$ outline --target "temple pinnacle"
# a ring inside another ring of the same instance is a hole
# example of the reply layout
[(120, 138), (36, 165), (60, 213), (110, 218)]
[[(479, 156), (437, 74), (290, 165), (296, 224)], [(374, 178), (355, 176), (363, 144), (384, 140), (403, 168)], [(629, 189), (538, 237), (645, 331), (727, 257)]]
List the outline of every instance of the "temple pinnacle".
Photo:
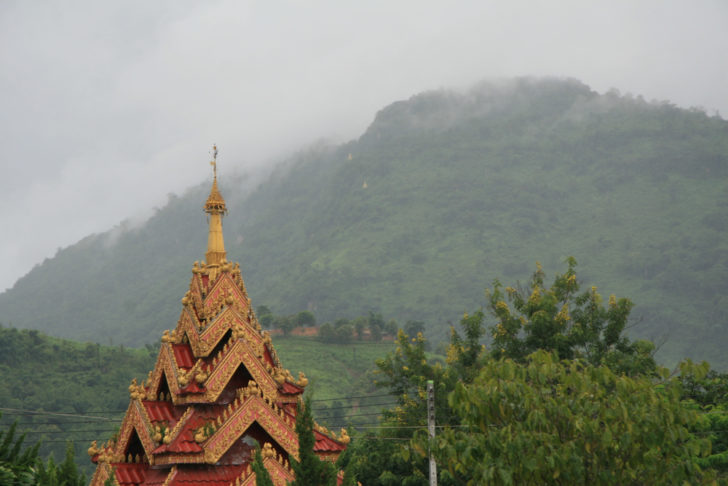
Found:
[(216, 266), (222, 263), (226, 260), (222, 227), (222, 216), (226, 215), (227, 209), (224, 200), (217, 187), (217, 147), (213, 144), (213, 159), (210, 163), (213, 167), (213, 181), (212, 188), (204, 207), (204, 211), (210, 215), (209, 223), (208, 246), (205, 258), (208, 266), (212, 265)]

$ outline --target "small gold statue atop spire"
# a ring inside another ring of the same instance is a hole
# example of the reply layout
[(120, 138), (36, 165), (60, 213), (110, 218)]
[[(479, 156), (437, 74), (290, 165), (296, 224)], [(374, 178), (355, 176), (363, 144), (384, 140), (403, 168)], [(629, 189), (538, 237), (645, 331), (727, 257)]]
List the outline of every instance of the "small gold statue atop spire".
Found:
[(216, 145), (213, 145), (213, 160), (209, 162), (213, 167), (214, 178), (210, 194), (204, 206), (204, 211), (210, 215), (209, 224), (208, 246), (206, 254), (206, 262), (208, 266), (218, 266), (225, 262), (226, 256), (222, 228), (222, 217), (227, 211), (225, 202), (217, 187), (217, 183), (216, 160), (218, 152)]

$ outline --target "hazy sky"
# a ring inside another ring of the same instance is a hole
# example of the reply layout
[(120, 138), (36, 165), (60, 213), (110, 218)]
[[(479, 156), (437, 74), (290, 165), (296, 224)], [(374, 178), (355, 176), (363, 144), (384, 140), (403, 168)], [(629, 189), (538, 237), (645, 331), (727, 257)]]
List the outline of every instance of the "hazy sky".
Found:
[(526, 75), (576, 77), (601, 93), (613, 87), (650, 99), (669, 100), (682, 107), (703, 106), (709, 114), (728, 113), (728, 1), (563, 1), (313, 1), (46, 1), (2, 0), (0, 12), (0, 292), (39, 262), (90, 233), (107, 230), (126, 218), (141, 215), (165, 202), (166, 195), (210, 178), (207, 154), (212, 143), (220, 145), (220, 172), (259, 165), (317, 139), (345, 140), (357, 137), (383, 106), (421, 91), (443, 87), (464, 88), (482, 79)]

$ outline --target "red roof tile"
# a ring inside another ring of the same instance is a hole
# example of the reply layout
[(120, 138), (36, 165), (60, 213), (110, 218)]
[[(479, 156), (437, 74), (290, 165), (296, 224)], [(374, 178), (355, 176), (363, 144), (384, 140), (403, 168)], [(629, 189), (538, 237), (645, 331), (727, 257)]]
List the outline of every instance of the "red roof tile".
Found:
[(146, 473), (144, 484), (146, 486), (159, 486), (163, 485), (170, 473), (170, 469), (149, 469)]
[(179, 467), (177, 472), (168, 486), (187, 485), (224, 486), (229, 486), (229, 484), (242, 474), (244, 465), (229, 465), (227, 466), (220, 465), (216, 466)]
[(127, 464), (124, 463), (115, 465), (116, 478), (121, 486), (141, 484), (144, 480), (146, 470), (150, 467), (146, 464)]
[(303, 393), (303, 388), (299, 387), (298, 386), (287, 381), (284, 381), (280, 388), (281, 393), (289, 395), (295, 395)]
[(200, 410), (195, 410), (190, 418), (186, 421), (178, 435), (174, 438), (170, 444), (158, 447), (153, 453), (157, 454), (164, 452), (189, 453), (192, 454), (202, 452), (202, 448), (194, 439), (194, 434), (195, 430), (219, 415), (225, 406), (213, 406), (205, 409), (204, 411)]
[(172, 403), (167, 401), (145, 401), (142, 402), (145, 407), (150, 419), (152, 422), (165, 421), (172, 423), (172, 422), (176, 423), (179, 418), (182, 414), (182, 411), (178, 412), (177, 411)]
[(345, 445), (317, 431), (314, 431), (316, 441), (314, 447), (314, 451), (319, 452), (328, 452), (343, 451), (346, 447)]
[(189, 344), (173, 344), (173, 349), (176, 362), (178, 367), (186, 368), (187, 369), (192, 367), (195, 363), (195, 359)]

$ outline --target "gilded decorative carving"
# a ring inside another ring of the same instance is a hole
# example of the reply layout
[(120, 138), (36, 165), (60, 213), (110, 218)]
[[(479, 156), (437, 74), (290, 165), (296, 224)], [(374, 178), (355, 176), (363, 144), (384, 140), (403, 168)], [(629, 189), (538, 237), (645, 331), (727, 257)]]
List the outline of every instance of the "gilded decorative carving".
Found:
[(169, 486), (176, 475), (177, 471), (177, 467), (176, 465), (171, 468), (171, 469), (169, 474), (164, 482), (162, 486)]
[(254, 355), (244, 341), (236, 341), (228, 352), (217, 365), (211, 373), (205, 385), (207, 389), (204, 397), (210, 401), (215, 401), (238, 367), (242, 363), (250, 373), (252, 377), (264, 391), (267, 395), (273, 397), (277, 396), (278, 383), (273, 378), (270, 373), (268, 373), (260, 359)]
[(308, 380), (305, 376), (305, 375), (301, 370), (299, 373), (299, 378), (296, 382), (295, 384), (303, 388), (307, 386), (308, 384)]
[(248, 306), (245, 305), (248, 301), (247, 297), (236, 284), (234, 274), (229, 273), (234, 271), (233, 265), (228, 263), (223, 266), (223, 275), (216, 281), (205, 299), (205, 307), (211, 310), (218, 309), (223, 304), (228, 296), (233, 299), (226, 305), (234, 305), (241, 314)]
[[(263, 464), (268, 471), (271, 478), (275, 486), (285, 486), (291, 482), (294, 478), (293, 472), (287, 462), (278, 457), (274, 456), (264, 457)], [(252, 472), (252, 468), (247, 464), (240, 475), (230, 486), (255, 486), (256, 482), (255, 474)]]
[[(96, 469), (89, 486), (103, 486), (109, 478), (111, 471), (111, 466), (107, 463), (100, 463)], [(118, 486), (118, 483), (114, 477), (113, 480), (113, 484)]]
[(152, 455), (155, 445), (150, 432), (152, 428), (151, 423), (147, 417), (146, 421), (142, 410), (143, 406), (139, 400), (135, 400), (131, 402), (123, 420), (119, 435), (119, 439), (116, 443), (113, 449), (113, 457), (110, 458), (111, 462), (124, 462), (117, 459), (123, 456), (126, 448), (131, 437), (132, 431), (135, 429), (150, 464), (154, 463)]
[(292, 457), (298, 458), (298, 442), (293, 423), (289, 423), (282, 417), (274, 412), (271, 406), (265, 402), (262, 397), (255, 395), (250, 395), (234, 410), (226, 421), (218, 429), (215, 433), (205, 444), (205, 461), (210, 464), (215, 464), (231, 446), (233, 442), (243, 435), (253, 422), (257, 422)]

